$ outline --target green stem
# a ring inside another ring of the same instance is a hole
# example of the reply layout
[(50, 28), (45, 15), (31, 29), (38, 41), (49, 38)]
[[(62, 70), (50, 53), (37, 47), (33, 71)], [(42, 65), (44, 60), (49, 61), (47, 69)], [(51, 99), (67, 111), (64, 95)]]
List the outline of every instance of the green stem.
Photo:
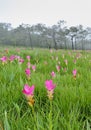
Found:
[(52, 121), (52, 100), (50, 100), (50, 106), (49, 119), (49, 130), (52, 130), (53, 126)]
[(34, 130), (37, 130), (37, 126), (36, 117), (34, 110), (34, 107), (32, 105), (31, 109), (32, 107), (32, 112), (34, 119), (35, 124), (34, 122), (35, 126), (34, 124)]

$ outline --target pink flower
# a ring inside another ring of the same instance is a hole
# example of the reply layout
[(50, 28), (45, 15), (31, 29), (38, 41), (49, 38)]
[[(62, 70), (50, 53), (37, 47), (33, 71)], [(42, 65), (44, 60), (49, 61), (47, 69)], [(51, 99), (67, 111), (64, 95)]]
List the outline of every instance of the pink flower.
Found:
[(51, 74), (52, 77), (55, 77), (56, 75), (54, 71), (52, 71)]
[(72, 71), (74, 79), (76, 79), (77, 70), (75, 69)]
[(61, 67), (62, 66), (56, 65), (56, 68), (58, 72), (60, 71)]
[(36, 70), (36, 66), (34, 64), (32, 67), (33, 72), (34, 71)]
[(35, 86), (33, 84), (30, 88), (30, 86), (26, 84), (25, 83), (24, 88), (22, 91), (26, 96), (26, 98), (28, 102), (28, 103), (32, 108), (33, 106), (35, 101), (33, 97), (34, 97), (34, 93), (33, 95)]
[(58, 57), (56, 57), (56, 61), (58, 61)]
[(33, 95), (34, 90), (34, 86), (33, 84), (30, 88), (30, 86), (26, 84), (25, 83), (24, 88), (22, 91), (26, 96), (30, 96)]
[(31, 73), (29, 68), (28, 67), (25, 71), (26, 75), (29, 76), (30, 76)]
[(19, 60), (19, 64), (22, 64), (24, 61), (24, 59), (20, 58)]
[(9, 52), (8, 48), (6, 48), (5, 51), (7, 54)]
[(67, 72), (67, 68), (64, 68), (64, 72)]
[(76, 77), (77, 71), (75, 68), (72, 72), (74, 77), (75, 75)]
[(1, 60), (3, 65), (7, 63), (8, 58), (5, 56), (4, 56), (1, 58), (0, 59)]
[(62, 54), (63, 60), (64, 58), (64, 54)]
[(4, 57), (0, 58), (2, 62), (7, 62), (7, 57), (6, 56), (2, 56)]
[(27, 60), (30, 61), (30, 56), (26, 56)]
[(47, 90), (47, 94), (49, 95), (47, 95), (50, 101), (51, 100), (53, 99), (54, 88), (57, 86), (54, 84), (53, 84), (52, 80), (47, 80), (46, 79), (45, 84)]
[(50, 50), (51, 54), (53, 51), (51, 48)]
[(45, 85), (48, 91), (54, 90), (55, 86), (56, 87), (55, 83), (54, 85), (52, 80), (46, 80), (45, 83)]
[(64, 61), (67, 66), (68, 62), (66, 58)]
[(29, 69), (31, 65), (29, 61), (27, 64), (27, 65)]
[(46, 61), (44, 61), (44, 64), (47, 65), (49, 63)]
[(17, 56), (16, 54), (15, 59), (19, 61), (20, 57), (21, 56)]
[(58, 61), (59, 66), (60, 65), (60, 61)]
[(20, 52), (20, 49), (18, 48), (15, 50), (18, 52)]
[(12, 62), (15, 58), (15, 56), (13, 55), (11, 55), (9, 60)]
[(76, 63), (76, 59), (75, 58), (73, 62), (74, 62), (75, 65)]

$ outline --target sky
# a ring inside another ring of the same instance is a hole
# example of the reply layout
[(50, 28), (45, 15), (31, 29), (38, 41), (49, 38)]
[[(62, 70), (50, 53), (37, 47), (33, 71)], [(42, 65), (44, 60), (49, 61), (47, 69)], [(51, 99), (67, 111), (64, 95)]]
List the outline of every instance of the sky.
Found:
[(26, 24), (35, 25), (33, 24), (42, 23), (48, 25), (46, 26), (51, 26), (55, 24), (60, 20), (64, 20), (68, 23), (65, 25), (70, 26), (76, 26), (80, 24), (87, 27), (91, 27), (91, 13), (90, 15), (91, 9), (91, 0), (0, 0), (0, 22), (11, 23), (13, 27), (16, 27), (23, 23)]

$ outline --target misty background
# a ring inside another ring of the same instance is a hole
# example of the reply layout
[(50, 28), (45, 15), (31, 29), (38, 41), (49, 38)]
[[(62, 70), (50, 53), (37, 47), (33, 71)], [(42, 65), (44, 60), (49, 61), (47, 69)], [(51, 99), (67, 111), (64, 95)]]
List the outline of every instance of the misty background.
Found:
[(0, 45), (25, 46), (30, 46), (31, 48), (36, 47), (50, 48), (61, 49), (91, 49), (91, 15), (90, 17), (91, 7), (90, 9), (91, 1), (89, 0), (68, 0), (70, 1), (62, 0), (37, 0), (39, 1), (33, 0), (0, 0)]

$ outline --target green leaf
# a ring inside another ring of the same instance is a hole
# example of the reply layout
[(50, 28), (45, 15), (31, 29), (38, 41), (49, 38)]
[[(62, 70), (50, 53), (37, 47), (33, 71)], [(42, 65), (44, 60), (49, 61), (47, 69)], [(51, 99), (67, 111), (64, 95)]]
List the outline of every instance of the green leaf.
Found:
[(10, 130), (10, 127), (7, 116), (7, 112), (5, 110), (5, 114), (4, 125), (4, 130)]

